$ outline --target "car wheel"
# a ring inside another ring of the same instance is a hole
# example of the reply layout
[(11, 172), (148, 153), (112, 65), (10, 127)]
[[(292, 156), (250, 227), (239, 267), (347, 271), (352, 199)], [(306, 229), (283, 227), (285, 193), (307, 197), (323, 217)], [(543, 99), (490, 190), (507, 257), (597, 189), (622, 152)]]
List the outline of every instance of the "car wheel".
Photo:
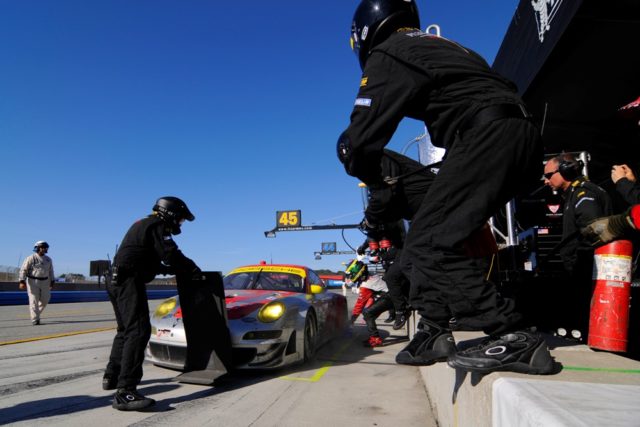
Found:
[(304, 362), (311, 360), (315, 357), (316, 349), (317, 335), (317, 331), (316, 322), (314, 314), (310, 312), (307, 316), (305, 320), (304, 335)]

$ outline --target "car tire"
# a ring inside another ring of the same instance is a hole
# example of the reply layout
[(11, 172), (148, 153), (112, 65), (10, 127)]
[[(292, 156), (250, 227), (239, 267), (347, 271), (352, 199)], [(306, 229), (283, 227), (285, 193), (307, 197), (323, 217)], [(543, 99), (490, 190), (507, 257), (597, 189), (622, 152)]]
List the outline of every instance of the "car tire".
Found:
[(349, 315), (348, 310), (346, 304), (345, 304), (340, 311), (342, 312), (339, 314), (338, 331), (340, 332), (344, 331), (347, 327), (349, 320)]
[(317, 328), (316, 323), (315, 316), (313, 312), (309, 312), (306, 317), (305, 321), (304, 334), (304, 362), (310, 361), (314, 358), (316, 353), (317, 339)]

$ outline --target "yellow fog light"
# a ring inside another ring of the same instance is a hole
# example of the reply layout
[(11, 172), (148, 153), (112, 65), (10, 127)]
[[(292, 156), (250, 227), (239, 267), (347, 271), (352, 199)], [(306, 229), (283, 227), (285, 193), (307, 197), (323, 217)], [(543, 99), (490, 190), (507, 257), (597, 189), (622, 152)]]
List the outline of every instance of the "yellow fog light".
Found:
[(163, 317), (170, 313), (176, 306), (177, 302), (175, 298), (171, 298), (162, 302), (156, 309), (154, 313), (154, 317)]
[(261, 308), (257, 316), (259, 321), (266, 323), (273, 322), (277, 320), (284, 315), (285, 311), (285, 305), (281, 302), (275, 301), (267, 304)]

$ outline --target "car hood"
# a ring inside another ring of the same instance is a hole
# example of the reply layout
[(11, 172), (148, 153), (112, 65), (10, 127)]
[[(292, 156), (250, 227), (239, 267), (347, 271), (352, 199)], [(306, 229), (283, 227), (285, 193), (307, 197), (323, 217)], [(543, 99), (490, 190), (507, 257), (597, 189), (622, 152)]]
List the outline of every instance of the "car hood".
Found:
[(241, 317), (260, 308), (266, 304), (272, 301), (288, 297), (303, 297), (306, 295), (296, 292), (265, 290), (225, 290), (225, 301), (228, 315), (230, 319)]
[(285, 291), (263, 290), (225, 290), (225, 300), (228, 308), (238, 306), (258, 303), (263, 304), (278, 299), (286, 297), (304, 295), (299, 293)]

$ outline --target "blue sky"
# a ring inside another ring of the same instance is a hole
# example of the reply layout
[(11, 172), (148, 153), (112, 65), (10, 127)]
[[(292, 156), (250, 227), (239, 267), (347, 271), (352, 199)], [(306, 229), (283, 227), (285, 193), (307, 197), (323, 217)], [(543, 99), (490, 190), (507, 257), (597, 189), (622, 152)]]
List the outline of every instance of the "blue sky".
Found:
[[(15, 266), (30, 253), (35, 240), (47, 240), (57, 273), (88, 273), (89, 260), (111, 258), (130, 224), (149, 213), (157, 197), (171, 194), (185, 200), (197, 218), (176, 239), (183, 252), (205, 270), (227, 271), (239, 265), (265, 261), (302, 264), (315, 268), (341, 269), (348, 256), (325, 256), (317, 262), (312, 254), (325, 242), (337, 241), (338, 250), (348, 250), (339, 231), (280, 232), (275, 239), (265, 239), (263, 232), (274, 227), (277, 210), (301, 209), (303, 225), (359, 222), (362, 217), (362, 199), (357, 179), (347, 176), (335, 156), (335, 141), (346, 127), (360, 79), (360, 68), (347, 40), (356, 0), (219, 2), (211, 0), (0, 0), (0, 141), (2, 165), (0, 169), (0, 265)], [(434, 22), (441, 26), (443, 35), (477, 51), (492, 63), (519, 1), (515, 0), (418, 1), (423, 29)], [(388, 147), (400, 151), (406, 143), (424, 130), (421, 123), (405, 119)], [(362, 243), (363, 235), (350, 229), (344, 235), (352, 247)]]

